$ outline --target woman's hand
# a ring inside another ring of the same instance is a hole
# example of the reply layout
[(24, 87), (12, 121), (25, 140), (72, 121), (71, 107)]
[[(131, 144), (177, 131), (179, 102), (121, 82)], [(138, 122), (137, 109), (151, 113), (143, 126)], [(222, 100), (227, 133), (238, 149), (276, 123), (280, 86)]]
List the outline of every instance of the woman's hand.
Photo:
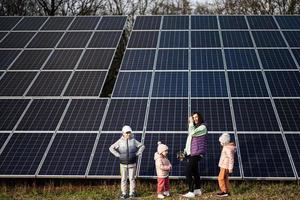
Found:
[(188, 119), (188, 121), (189, 125), (190, 123), (194, 123), (193, 117), (191, 115)]

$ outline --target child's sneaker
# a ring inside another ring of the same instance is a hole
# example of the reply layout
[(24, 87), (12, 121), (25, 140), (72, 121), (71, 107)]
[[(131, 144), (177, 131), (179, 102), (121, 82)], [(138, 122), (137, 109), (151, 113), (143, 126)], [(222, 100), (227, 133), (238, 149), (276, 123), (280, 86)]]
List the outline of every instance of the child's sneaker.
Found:
[(165, 198), (163, 194), (158, 194), (157, 197), (159, 199), (164, 199)]
[(195, 197), (196, 196), (201, 196), (202, 194), (202, 193), (201, 189), (198, 189), (194, 190)]
[(163, 195), (169, 197), (170, 196), (170, 192), (169, 191), (165, 191), (164, 193), (163, 191)]
[(126, 194), (122, 193), (120, 195), (120, 199), (126, 199)]
[(195, 198), (195, 194), (193, 192), (189, 192), (185, 194), (184, 193), (183, 197), (190, 198)]
[(228, 197), (229, 195), (229, 193), (225, 192), (219, 192), (218, 191), (217, 196), (222, 197)]

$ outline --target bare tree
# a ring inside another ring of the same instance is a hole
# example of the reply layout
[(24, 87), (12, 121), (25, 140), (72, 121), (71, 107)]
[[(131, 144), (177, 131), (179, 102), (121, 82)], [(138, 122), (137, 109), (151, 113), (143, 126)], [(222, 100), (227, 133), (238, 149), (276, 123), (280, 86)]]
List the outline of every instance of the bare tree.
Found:
[(61, 14), (63, 13), (58, 13), (59, 10), (63, 4), (63, 3), (67, 1), (68, 0), (36, 0), (36, 1), (38, 4), (43, 10), (45, 15), (53, 16), (57, 14)]

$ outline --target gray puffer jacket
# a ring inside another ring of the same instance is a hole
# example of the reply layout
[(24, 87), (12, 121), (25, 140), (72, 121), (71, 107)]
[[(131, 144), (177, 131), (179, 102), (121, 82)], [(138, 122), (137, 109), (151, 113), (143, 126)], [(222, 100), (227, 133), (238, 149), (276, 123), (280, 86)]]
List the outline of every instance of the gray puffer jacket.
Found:
[(118, 141), (111, 145), (109, 149), (112, 154), (120, 159), (121, 164), (132, 164), (136, 163), (137, 159), (137, 157), (141, 155), (144, 149), (145, 148), (143, 144), (139, 142), (133, 137), (129, 138), (128, 140), (126, 139), (122, 136)]

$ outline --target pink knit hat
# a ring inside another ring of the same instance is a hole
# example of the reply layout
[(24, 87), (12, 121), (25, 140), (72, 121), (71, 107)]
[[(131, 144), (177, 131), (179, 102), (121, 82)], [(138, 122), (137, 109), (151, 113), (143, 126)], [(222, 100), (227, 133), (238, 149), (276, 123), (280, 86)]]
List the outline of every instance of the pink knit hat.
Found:
[(168, 146), (164, 144), (163, 145), (160, 141), (156, 144), (158, 144), (157, 151), (159, 154), (160, 154), (165, 151), (168, 150)]

